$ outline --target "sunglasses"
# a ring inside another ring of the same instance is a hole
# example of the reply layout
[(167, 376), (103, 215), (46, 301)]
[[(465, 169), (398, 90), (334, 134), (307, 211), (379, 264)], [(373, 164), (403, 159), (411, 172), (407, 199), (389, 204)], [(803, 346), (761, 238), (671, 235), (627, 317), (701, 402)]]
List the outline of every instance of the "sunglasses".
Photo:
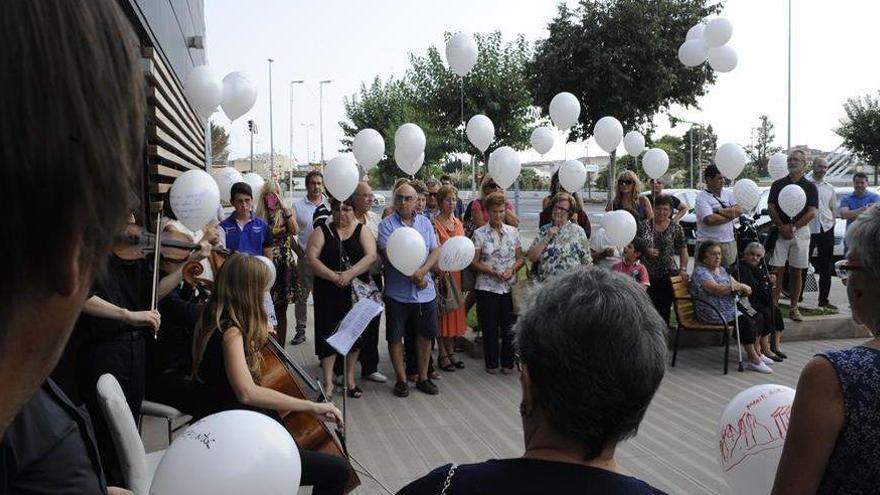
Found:
[(401, 203), (414, 201), (415, 200), (415, 196), (407, 195), (395, 195), (394, 200), (395, 198), (395, 202)]
[(845, 286), (848, 280), (851, 275), (851, 272), (858, 271), (862, 271), (863, 267), (858, 266), (849, 264), (848, 260), (844, 259), (836, 262), (834, 266), (836, 273), (840, 279)]
[(634, 183), (634, 181), (630, 179), (621, 179), (617, 181), (618, 186), (619, 185), (633, 185)]

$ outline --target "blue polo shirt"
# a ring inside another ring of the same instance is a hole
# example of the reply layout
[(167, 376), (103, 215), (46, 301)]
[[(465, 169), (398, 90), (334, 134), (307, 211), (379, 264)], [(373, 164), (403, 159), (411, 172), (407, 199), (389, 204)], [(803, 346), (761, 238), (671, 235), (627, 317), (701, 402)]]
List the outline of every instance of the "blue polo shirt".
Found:
[[(874, 203), (880, 202), (880, 195), (870, 191), (866, 191), (864, 195), (860, 196), (856, 196), (854, 192), (841, 198), (840, 203), (841, 208), (845, 207), (852, 211)], [(855, 220), (851, 219), (846, 221), (848, 226)]]
[[(435, 285), (430, 271), (426, 276), (428, 286), (420, 291), (410, 278), (399, 271), (389, 262), (384, 265), (385, 296), (401, 303), (428, 303), (436, 299)], [(395, 212), (387, 217), (379, 224), (377, 245), (379, 249), (384, 251), (387, 246), (388, 239), (393, 231), (399, 228), (407, 226), (416, 229), (422, 236), (425, 241), (428, 253), (439, 246), (438, 244), (432, 222), (423, 215), (414, 214), (412, 225), (408, 225), (403, 222), (399, 214)]]
[(234, 213), (218, 225), (224, 230), (226, 238), (226, 247), (232, 251), (246, 253), (253, 255), (262, 255), (264, 247), (270, 247), (272, 242), (271, 235), (268, 224), (261, 218), (251, 214), (251, 220), (240, 229)]

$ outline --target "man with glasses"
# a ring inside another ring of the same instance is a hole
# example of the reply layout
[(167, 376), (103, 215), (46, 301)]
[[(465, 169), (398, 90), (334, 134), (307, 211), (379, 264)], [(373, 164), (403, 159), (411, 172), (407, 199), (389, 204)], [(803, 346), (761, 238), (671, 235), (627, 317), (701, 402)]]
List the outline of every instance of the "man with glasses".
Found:
[(742, 208), (736, 204), (732, 191), (728, 188), (724, 188), (725, 179), (717, 167), (713, 164), (706, 167), (704, 171), (704, 180), (707, 187), (697, 195), (695, 202), (695, 213), (697, 218), (696, 241), (695, 251), (698, 250), (700, 243), (707, 240), (715, 240), (721, 244), (722, 254), (722, 266), (727, 268), (738, 260), (734, 229), (734, 220), (742, 214)]
[(307, 173), (306, 182), (307, 195), (293, 204), (300, 231), (297, 239), (298, 243), (297, 254), (300, 261), (297, 265), (299, 272), (299, 278), (303, 291), (301, 300), (295, 304), (296, 331), (294, 336), (290, 343), (296, 346), (306, 341), (305, 331), (307, 323), (307, 301), (313, 285), (313, 274), (305, 260), (304, 248), (308, 243), (308, 239), (315, 226), (315, 220), (319, 209), (326, 212), (326, 216), (321, 215), (324, 219), (329, 215), (329, 211), (324, 204), (323, 183), (323, 175), (317, 169)]
[[(816, 217), (819, 203), (818, 187), (803, 176), (806, 163), (806, 154), (800, 150), (795, 150), (788, 157), (788, 165), (789, 175), (773, 182), (768, 199), (768, 208), (771, 219), (778, 231), (778, 238), (769, 262), (778, 280), (783, 280), (786, 265), (790, 266), (789, 277), (791, 299), (790, 304), (789, 317), (792, 321), (799, 322), (803, 320), (798, 308), (798, 301), (803, 282), (801, 269), (807, 269), (809, 260), (810, 232), (809, 224)], [(783, 188), (794, 183), (803, 189), (806, 196), (806, 203), (803, 209), (793, 217), (788, 216), (778, 205), (779, 195)], [(783, 283), (777, 283), (773, 290), (773, 303), (777, 306)]]
[[(688, 206), (679, 199), (673, 195), (668, 195), (672, 204), (672, 208), (675, 214), (672, 220), (673, 223), (677, 223), (688, 213)], [(652, 205), (652, 208), (655, 203), (655, 199), (663, 195), (663, 190), (667, 179), (665, 176), (652, 180), (652, 188), (651, 193), (646, 196)]]
[[(824, 180), (829, 166), (826, 159), (820, 157), (813, 160), (812, 183), (817, 187), (818, 197), (817, 216), (809, 223), (810, 235), (809, 251), (812, 263), (819, 277), (819, 292), (818, 305), (827, 309), (836, 310), (838, 309), (828, 301), (830, 290), (834, 243), (835, 211), (835, 187)], [(802, 273), (802, 277), (806, 277), (806, 268)]]
[(439, 212), (439, 207), (437, 198), (437, 194), (440, 188), (440, 183), (435, 179), (431, 178), (426, 181), (426, 205), (424, 213), (430, 220), (433, 220)]
[[(403, 182), (393, 192), (395, 210), (379, 224), (378, 247), (384, 261), (385, 291), (386, 338), (396, 377), (394, 392), (399, 398), (409, 396), (404, 358), (404, 339), (416, 341), (418, 376), (416, 386), (420, 391), (434, 396), (440, 391), (427, 375), (432, 344), (438, 333), (438, 313), (435, 286), (431, 272), (439, 257), (439, 248), (432, 222), (426, 216), (415, 213), (417, 192), (409, 182)], [(425, 262), (410, 276), (404, 275), (389, 262), (386, 251), (389, 238), (394, 231), (404, 227), (411, 227), (418, 231), (424, 240), (427, 249)]]

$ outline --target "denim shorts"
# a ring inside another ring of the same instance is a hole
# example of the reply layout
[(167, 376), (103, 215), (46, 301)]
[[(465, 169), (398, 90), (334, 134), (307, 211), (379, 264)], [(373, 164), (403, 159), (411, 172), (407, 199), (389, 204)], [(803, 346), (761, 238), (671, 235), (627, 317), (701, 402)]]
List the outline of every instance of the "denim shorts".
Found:
[(385, 296), (386, 341), (398, 343), (406, 336), (418, 335), (429, 339), (438, 337), (438, 312), (436, 300), (425, 303), (402, 303)]

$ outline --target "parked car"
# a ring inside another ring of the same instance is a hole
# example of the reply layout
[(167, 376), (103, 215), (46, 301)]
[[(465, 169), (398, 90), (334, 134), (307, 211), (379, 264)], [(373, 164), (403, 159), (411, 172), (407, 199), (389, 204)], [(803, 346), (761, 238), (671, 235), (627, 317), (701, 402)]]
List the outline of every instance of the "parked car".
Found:
[(386, 201), (385, 197), (381, 194), (374, 192), (373, 195), (373, 206), (374, 208), (379, 207), (383, 207), (386, 205)]

